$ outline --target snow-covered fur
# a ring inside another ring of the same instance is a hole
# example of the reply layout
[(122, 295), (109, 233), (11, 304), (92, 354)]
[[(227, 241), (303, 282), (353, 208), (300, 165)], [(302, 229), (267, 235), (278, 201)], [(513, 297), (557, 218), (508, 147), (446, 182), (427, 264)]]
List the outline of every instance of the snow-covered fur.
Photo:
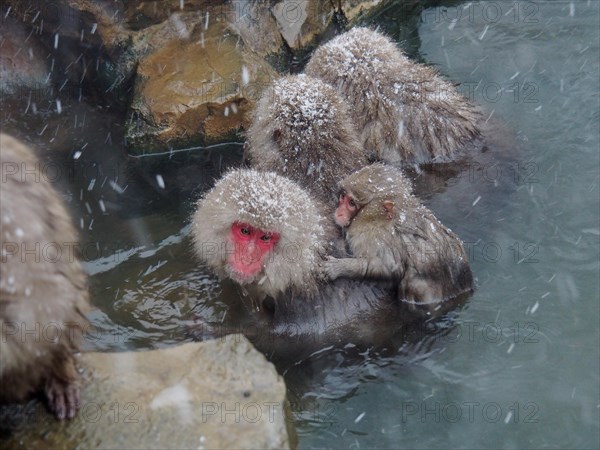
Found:
[[(473, 280), (467, 257), (460, 239), (437, 219), (411, 192), (411, 185), (399, 169), (381, 164), (372, 164), (350, 175), (339, 184), (362, 207), (347, 228), (346, 238), (353, 257), (366, 260), (364, 266), (369, 271), (375, 271), (380, 278), (386, 280), (396, 287), (400, 300), (418, 303), (438, 303), (473, 289)], [(383, 205), (387, 201), (387, 210)]]
[(319, 78), (334, 87), (342, 97), (349, 102), (353, 122), (358, 130), (361, 141), (369, 155), (387, 162), (413, 166), (430, 162), (441, 162), (454, 160), (480, 136), (479, 124), (481, 120), (481, 111), (466, 98), (458, 93), (454, 86), (440, 77), (433, 68), (410, 61), (391, 40), (379, 33), (368, 28), (356, 27), (316, 49), (305, 70), (308, 75)]
[(367, 164), (365, 153), (359, 143), (355, 129), (352, 125), (347, 107), (335, 90), (321, 80), (304, 75), (282, 77), (265, 91), (256, 108), (252, 124), (247, 133), (247, 155), (253, 168), (273, 171), (291, 178), (327, 204), (335, 204), (337, 184), (342, 178)]
[[(329, 250), (331, 236), (336, 236), (336, 231), (324, 217), (320, 205), (312, 200), (309, 193), (292, 181), (273, 172), (260, 172), (255, 170), (239, 169), (228, 173), (198, 202), (192, 223), (192, 233), (196, 255), (221, 279), (229, 278), (249, 288), (253, 285), (260, 285), (260, 291), (276, 299), (288, 291), (315, 292), (318, 284), (318, 264)], [(231, 225), (236, 222), (242, 222), (265, 231), (272, 231), (280, 234), (280, 239), (270, 254), (261, 272), (254, 279), (239, 280), (233, 272), (228, 269), (227, 258), (234, 248), (230, 238)]]

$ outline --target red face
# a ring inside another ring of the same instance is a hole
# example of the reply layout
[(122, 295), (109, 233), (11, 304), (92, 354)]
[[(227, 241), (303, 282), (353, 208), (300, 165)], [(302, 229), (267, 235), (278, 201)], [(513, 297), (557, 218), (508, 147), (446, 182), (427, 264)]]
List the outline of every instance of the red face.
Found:
[(351, 196), (344, 192), (342, 192), (339, 197), (339, 201), (338, 206), (335, 212), (335, 221), (339, 226), (344, 227), (348, 227), (353, 219), (356, 215), (360, 209), (359, 205), (356, 202)]
[(256, 275), (261, 271), (265, 257), (275, 246), (280, 238), (280, 234), (273, 232), (263, 231), (248, 224), (235, 222), (232, 226), (230, 233), (231, 240), (234, 244), (234, 252), (229, 255), (228, 262), (233, 271), (241, 278), (250, 278)]

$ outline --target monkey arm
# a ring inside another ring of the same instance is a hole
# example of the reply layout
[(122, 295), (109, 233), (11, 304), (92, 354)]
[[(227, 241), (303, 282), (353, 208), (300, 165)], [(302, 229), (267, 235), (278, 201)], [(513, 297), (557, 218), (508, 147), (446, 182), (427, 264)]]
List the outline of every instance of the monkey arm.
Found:
[(328, 258), (322, 265), (323, 272), (331, 281), (341, 277), (352, 278), (364, 278), (384, 280), (390, 280), (393, 278), (402, 278), (401, 270), (398, 269), (394, 270), (380, 258)]

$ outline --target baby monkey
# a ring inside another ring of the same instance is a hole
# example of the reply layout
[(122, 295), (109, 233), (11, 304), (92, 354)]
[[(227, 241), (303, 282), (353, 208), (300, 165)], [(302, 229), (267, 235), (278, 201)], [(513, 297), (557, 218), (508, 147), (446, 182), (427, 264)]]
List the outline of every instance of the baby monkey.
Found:
[(375, 164), (365, 167), (350, 175), (340, 182), (341, 190), (335, 216), (336, 223), (346, 229), (346, 241), (353, 258), (330, 259), (324, 263), (324, 271), (331, 280), (340, 277), (364, 278), (380, 280), (389, 288), (393, 289), (398, 299), (412, 304), (433, 306), (447, 299), (454, 298), (473, 289), (473, 277), (462, 243), (456, 235), (438, 221), (432, 212), (421, 204), (411, 192), (411, 185), (399, 169), (381, 164)]

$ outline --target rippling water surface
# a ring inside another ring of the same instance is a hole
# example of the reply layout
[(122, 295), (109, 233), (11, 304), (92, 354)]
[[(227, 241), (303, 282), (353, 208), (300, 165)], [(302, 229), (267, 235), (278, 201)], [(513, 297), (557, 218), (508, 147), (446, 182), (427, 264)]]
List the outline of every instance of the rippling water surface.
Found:
[[(301, 397), (307, 404), (301, 417), (302, 447), (380, 447), (433, 448), (485, 447), (530, 448), (599, 447), (599, 235), (599, 121), (599, 2), (464, 2), (457, 7), (428, 9), (421, 15), (419, 58), (434, 65), (497, 120), (514, 132), (515, 163), (487, 167), (482, 171), (468, 170), (442, 194), (433, 197), (428, 205), (467, 242), (479, 288), (445, 334), (433, 334), (391, 356), (367, 354), (345, 367), (343, 357), (336, 366), (316, 375), (314, 385)], [(392, 23), (395, 12), (393, 8), (378, 18), (385, 27)], [(494, 185), (514, 184), (514, 191), (494, 191)]]
[[(302, 425), (304, 446), (445, 448), (464, 447), (560, 447), (597, 448), (599, 444), (599, 98), (599, 2), (515, 2), (475, 2), (426, 10), (421, 16), (419, 56), (425, 61), (435, 65), (492, 116), (514, 131), (517, 161), (470, 177), (468, 172), (444, 193), (430, 200), (430, 207), (467, 242), (479, 287), (446, 336), (434, 335), (432, 347), (386, 357), (364, 356), (364, 361), (345, 367), (342, 362), (310, 393), (320, 407), (317, 424), (307, 419)], [(507, 177), (516, 183), (514, 192), (495, 192), (493, 186)], [(382, 22), (388, 24), (394, 10), (386, 12)]]

